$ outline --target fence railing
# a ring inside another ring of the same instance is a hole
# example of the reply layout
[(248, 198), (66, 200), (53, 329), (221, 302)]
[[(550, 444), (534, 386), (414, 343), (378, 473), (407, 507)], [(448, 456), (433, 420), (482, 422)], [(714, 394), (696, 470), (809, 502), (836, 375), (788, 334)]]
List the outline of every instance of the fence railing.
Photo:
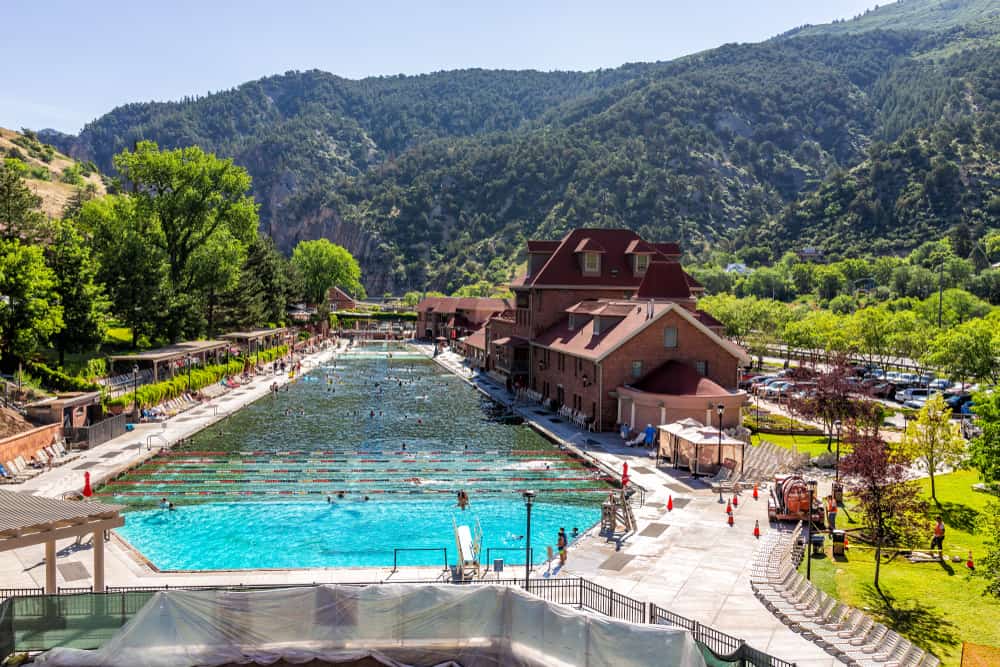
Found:
[(90, 426), (65, 428), (64, 432), (67, 442), (85, 444), (88, 449), (104, 443), (126, 432), (126, 424), (131, 417), (126, 413), (110, 417)]
[[(513, 551), (524, 554), (526, 547), (488, 547), (486, 551), (486, 557), (483, 564), (488, 568), (492, 568), (494, 563), (492, 556), (494, 553), (507, 552)], [(530, 570), (534, 570), (533, 556), (534, 547), (529, 549), (528, 559)], [(524, 564), (523, 560), (521, 563), (513, 563), (505, 562), (504, 565), (510, 565), (515, 566)]]
[(445, 571), (449, 570), (447, 553), (447, 549), (442, 547), (426, 547), (422, 548), (393, 548), (393, 568), (391, 572), (396, 573), (398, 570), (398, 554), (401, 552), (427, 552), (429, 551), (436, 552), (440, 551), (443, 555), (443, 570)]
[[(90, 593), (90, 588), (61, 588), (58, 595), (44, 595), (39, 588), (18, 588), (0, 589), (0, 661), (5, 657), (4, 651), (43, 651), (58, 646), (91, 649), (97, 648), (144, 606), (156, 592), (170, 590), (256, 590), (316, 586), (312, 584), (269, 584), (218, 586), (162, 586), (108, 587), (105, 593)], [(742, 640), (653, 604), (643, 602), (582, 578), (529, 579), (527, 591), (546, 601), (590, 611), (631, 623), (667, 625), (689, 631), (696, 642), (705, 647), (720, 660), (758, 667), (795, 667), (793, 663), (775, 657), (751, 647)], [(411, 584), (498, 585), (523, 588), (524, 579), (506, 578), (465, 581), (420, 580), (391, 582)], [(348, 586), (367, 586), (384, 584), (388, 581), (339, 583)]]

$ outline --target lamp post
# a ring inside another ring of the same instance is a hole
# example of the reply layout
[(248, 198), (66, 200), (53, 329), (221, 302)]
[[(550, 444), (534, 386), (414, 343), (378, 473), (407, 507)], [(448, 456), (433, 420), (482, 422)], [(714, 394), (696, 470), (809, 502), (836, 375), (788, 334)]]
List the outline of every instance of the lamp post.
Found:
[(722, 452), (723, 418), (725, 410), (725, 406), (721, 403), (717, 405), (717, 413), (719, 420), (718, 426), (719, 430), (718, 445), (718, 465), (722, 466)]
[(188, 391), (190, 394), (192, 386), (191, 377), (191, 372), (193, 360), (192, 356), (189, 353), (186, 357), (187, 370), (188, 380)]
[(835, 485), (839, 485), (839, 470), (840, 452), (841, 432), (842, 424), (840, 420), (836, 420), (833, 424), (836, 434), (837, 441), (836, 444), (836, 454), (835, 477)]
[(812, 520), (813, 514), (813, 508), (816, 491), (818, 483), (816, 480), (809, 480), (807, 483), (809, 491), (808, 520), (808, 538), (805, 546), (807, 562), (807, 580), (811, 580), (811, 554), (813, 530)]
[(530, 569), (531, 561), (531, 512), (536, 493), (535, 491), (527, 490), (522, 494), (526, 509), (526, 551), (525, 574), (525, 589), (528, 590), (529, 586)]
[(139, 410), (137, 394), (139, 369), (138, 364), (134, 365), (132, 370), (133, 374), (134, 414), (134, 418), (138, 420), (139, 416)]

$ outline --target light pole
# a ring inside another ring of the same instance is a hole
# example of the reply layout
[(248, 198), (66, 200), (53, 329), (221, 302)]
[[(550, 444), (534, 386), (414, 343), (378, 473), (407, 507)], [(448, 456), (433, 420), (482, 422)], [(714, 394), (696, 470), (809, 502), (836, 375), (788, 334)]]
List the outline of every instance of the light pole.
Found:
[(137, 394), (139, 369), (138, 365), (134, 365), (132, 370), (133, 374), (134, 412), (134, 417), (138, 422), (139, 416), (139, 410)]
[(718, 443), (718, 464), (721, 468), (722, 462), (722, 446), (723, 424), (723, 418), (725, 410), (725, 406), (721, 403), (717, 405), (717, 413), (719, 420), (718, 426), (719, 430)]
[(189, 353), (186, 357), (187, 368), (188, 382), (188, 393), (190, 393), (192, 385), (191, 380), (191, 373), (193, 358)]
[(812, 520), (813, 512), (813, 507), (816, 490), (818, 483), (816, 480), (809, 480), (807, 483), (809, 491), (808, 520), (808, 538), (805, 545), (805, 550), (807, 561), (807, 580), (811, 580), (811, 554), (813, 530)]
[(837, 441), (836, 444), (836, 454), (835, 477), (835, 485), (839, 486), (839, 468), (840, 452), (841, 432), (842, 424), (840, 420), (836, 420), (833, 424), (836, 434)]
[(536, 491), (528, 490), (523, 492), (522, 496), (526, 507), (526, 551), (525, 574), (525, 588), (527, 591), (529, 587), (529, 583), (531, 560), (531, 512), (536, 493)]

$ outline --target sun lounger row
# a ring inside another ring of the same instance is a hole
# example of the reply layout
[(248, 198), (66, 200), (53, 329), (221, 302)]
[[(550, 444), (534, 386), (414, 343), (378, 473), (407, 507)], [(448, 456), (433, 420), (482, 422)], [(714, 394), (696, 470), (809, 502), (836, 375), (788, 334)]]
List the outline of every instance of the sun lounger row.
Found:
[(570, 406), (564, 405), (558, 411), (559, 415), (581, 427), (589, 430), (593, 429), (594, 420), (580, 410), (573, 410)]
[(0, 465), (0, 483), (19, 483), (27, 480), (39, 474), (49, 467), (61, 465), (74, 457), (69, 454), (61, 441), (51, 445), (47, 446), (37, 451), (30, 462), (19, 456)]
[(751, 568), (751, 585), (759, 600), (784, 623), (848, 665), (876, 665), (884, 667), (937, 667), (939, 660), (904, 637), (860, 611), (845, 604), (817, 588), (797, 570), (804, 550), (801, 540), (802, 526), (800, 522), (791, 532), (769, 531), (765, 536)]
[(743, 468), (743, 482), (751, 484), (755, 482), (762, 483), (772, 480), (777, 473), (789, 472), (800, 467), (802, 463), (802, 455), (798, 455), (764, 439), (759, 445), (746, 448), (746, 458)]

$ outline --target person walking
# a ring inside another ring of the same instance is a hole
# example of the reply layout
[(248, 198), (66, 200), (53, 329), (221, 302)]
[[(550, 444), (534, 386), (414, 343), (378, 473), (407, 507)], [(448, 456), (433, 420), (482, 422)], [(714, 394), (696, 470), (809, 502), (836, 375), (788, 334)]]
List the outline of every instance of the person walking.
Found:
[(831, 536), (836, 527), (836, 523), (838, 511), (838, 507), (834, 496), (831, 494), (825, 498), (826, 506), (827, 518), (829, 529)]
[(559, 553), (560, 567), (564, 566), (566, 562), (567, 556), (568, 539), (564, 528), (560, 527), (557, 540), (557, 548)]
[(943, 523), (942, 517), (939, 516), (933, 531), (933, 536), (930, 547), (931, 551), (937, 548), (940, 557), (943, 551), (943, 542), (945, 534), (945, 527)]

